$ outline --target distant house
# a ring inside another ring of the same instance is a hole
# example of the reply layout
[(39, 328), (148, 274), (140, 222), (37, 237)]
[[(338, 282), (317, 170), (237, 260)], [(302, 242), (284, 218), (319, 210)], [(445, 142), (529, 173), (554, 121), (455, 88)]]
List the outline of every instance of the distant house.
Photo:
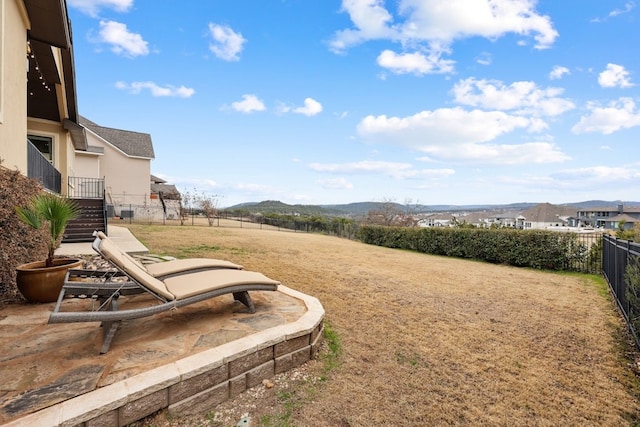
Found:
[(451, 227), (451, 220), (452, 216), (447, 214), (447, 216), (435, 214), (428, 215), (421, 215), (416, 224), (420, 227)]
[(161, 208), (161, 211), (166, 219), (177, 219), (180, 217), (181, 207), (181, 194), (174, 185), (169, 184), (164, 180), (151, 174), (150, 192), (151, 206), (153, 208)]
[(577, 221), (580, 226), (588, 226), (596, 228), (614, 229), (618, 229), (620, 223), (624, 221), (624, 229), (632, 228), (636, 222), (640, 221), (640, 207), (625, 207), (624, 204), (618, 204), (617, 207), (601, 207), (577, 210)]
[(490, 226), (495, 225), (495, 226), (511, 228), (524, 228), (524, 222), (525, 218), (521, 215), (512, 212), (510, 213), (501, 213), (503, 214), (496, 215), (488, 219), (487, 224)]
[(149, 203), (151, 193), (150, 184), (150, 169), (151, 161), (155, 156), (151, 136), (147, 133), (136, 132), (106, 127), (97, 124), (81, 116), (79, 122), (86, 130), (88, 148), (83, 151), (76, 151), (76, 172), (79, 177), (105, 178), (106, 200), (109, 205), (118, 206), (116, 215), (119, 215), (119, 207), (128, 205), (143, 206)]
[(543, 203), (532, 207), (522, 212), (521, 217), (523, 218), (522, 223), (522, 229), (550, 229), (570, 226), (570, 218), (576, 215), (576, 208), (565, 206), (560, 206), (547, 203)]
[(631, 214), (623, 213), (610, 218), (605, 223), (604, 228), (607, 229), (615, 229), (615, 230), (619, 229), (621, 224), (623, 229), (626, 230), (630, 229), (634, 227), (636, 223), (640, 222), (637, 216), (632, 216)]

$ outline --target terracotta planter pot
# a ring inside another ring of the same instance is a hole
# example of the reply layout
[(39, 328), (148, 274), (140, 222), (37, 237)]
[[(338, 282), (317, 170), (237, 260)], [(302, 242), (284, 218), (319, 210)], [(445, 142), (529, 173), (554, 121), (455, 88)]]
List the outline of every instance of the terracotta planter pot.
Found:
[(30, 302), (44, 303), (57, 301), (59, 295), (62, 288), (67, 270), (71, 268), (81, 268), (84, 261), (77, 259), (55, 259), (53, 267), (45, 267), (45, 261), (40, 261), (23, 264), (16, 268), (17, 274), (16, 280), (18, 289), (25, 298)]

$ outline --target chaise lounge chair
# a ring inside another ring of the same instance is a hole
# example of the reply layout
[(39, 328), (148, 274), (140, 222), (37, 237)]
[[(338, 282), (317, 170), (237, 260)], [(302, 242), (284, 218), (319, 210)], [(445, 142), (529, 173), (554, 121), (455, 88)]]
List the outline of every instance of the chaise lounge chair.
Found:
[(142, 264), (119, 247), (107, 236), (101, 231), (95, 231), (94, 236), (102, 241), (110, 242), (108, 244), (113, 246), (112, 250), (118, 252), (120, 256), (126, 258), (139, 265), (151, 275), (157, 278), (161, 279), (185, 273), (215, 269), (227, 268), (240, 270), (245, 268), (241, 265), (224, 260), (208, 258), (195, 258), (179, 259), (161, 262), (157, 262), (148, 264)]
[[(93, 243), (94, 250), (115, 267), (117, 273), (107, 275), (107, 279), (96, 281), (66, 281), (55, 306), (49, 318), (49, 323), (101, 322), (104, 336), (101, 354), (106, 353), (122, 321), (150, 316), (159, 313), (199, 302), (225, 294), (233, 293), (234, 299), (244, 304), (250, 313), (255, 313), (255, 307), (248, 291), (275, 291), (280, 283), (267, 277), (260, 273), (233, 268), (202, 269), (187, 271), (181, 270), (157, 278), (150, 274), (142, 265), (126, 254), (115, 244), (102, 233), (96, 233), (96, 238)], [(158, 300), (157, 304), (139, 308), (120, 310), (118, 300), (121, 295), (128, 295), (147, 292)], [(99, 304), (95, 311), (61, 311), (66, 297), (81, 295), (97, 300)], [(188, 263), (182, 263), (183, 268)]]

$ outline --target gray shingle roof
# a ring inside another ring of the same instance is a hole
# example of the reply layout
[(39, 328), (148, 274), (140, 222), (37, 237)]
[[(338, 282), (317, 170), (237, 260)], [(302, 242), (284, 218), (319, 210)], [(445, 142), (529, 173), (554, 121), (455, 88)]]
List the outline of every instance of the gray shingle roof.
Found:
[(150, 178), (151, 182), (157, 184), (165, 184), (167, 181), (160, 178), (152, 174), (151, 173)]
[(129, 156), (141, 157), (151, 159), (155, 158), (153, 146), (150, 134), (123, 130), (105, 127), (99, 125), (89, 120), (82, 116), (79, 116), (79, 123), (119, 149)]
[(607, 221), (615, 222), (619, 222), (624, 221), (630, 223), (635, 223), (639, 221), (639, 220), (627, 214), (621, 214), (607, 219)]
[(169, 200), (181, 200), (181, 195), (177, 189), (174, 185), (166, 184), (153, 184), (153, 182), (150, 186), (152, 195), (153, 194), (163, 193), (163, 198)]
[(551, 223), (558, 222), (560, 217), (576, 216), (577, 212), (576, 208), (568, 206), (557, 205), (553, 205), (549, 203), (541, 203), (522, 212), (527, 221)]

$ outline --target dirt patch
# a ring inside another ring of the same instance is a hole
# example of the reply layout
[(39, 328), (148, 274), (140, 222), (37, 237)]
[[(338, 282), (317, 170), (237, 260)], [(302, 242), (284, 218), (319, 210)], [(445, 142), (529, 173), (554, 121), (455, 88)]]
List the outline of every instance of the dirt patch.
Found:
[(285, 285), (318, 298), (326, 309), (326, 318), (341, 340), (342, 353), (338, 365), (327, 373), (321, 360), (274, 379), (273, 387), (260, 386), (198, 417), (170, 419), (163, 413), (145, 420), (147, 426), (235, 425), (245, 413), (252, 418), (253, 425), (329, 426), (518, 425), (587, 425), (610, 426), (632, 425), (639, 422), (637, 367), (623, 356), (627, 343), (623, 342), (621, 322), (601, 283), (589, 276), (558, 274), (427, 255), (376, 247), (338, 238), (310, 234), (231, 228), (134, 226), (130, 229), (152, 252), (171, 255), (205, 256), (227, 259), (282, 281)]

